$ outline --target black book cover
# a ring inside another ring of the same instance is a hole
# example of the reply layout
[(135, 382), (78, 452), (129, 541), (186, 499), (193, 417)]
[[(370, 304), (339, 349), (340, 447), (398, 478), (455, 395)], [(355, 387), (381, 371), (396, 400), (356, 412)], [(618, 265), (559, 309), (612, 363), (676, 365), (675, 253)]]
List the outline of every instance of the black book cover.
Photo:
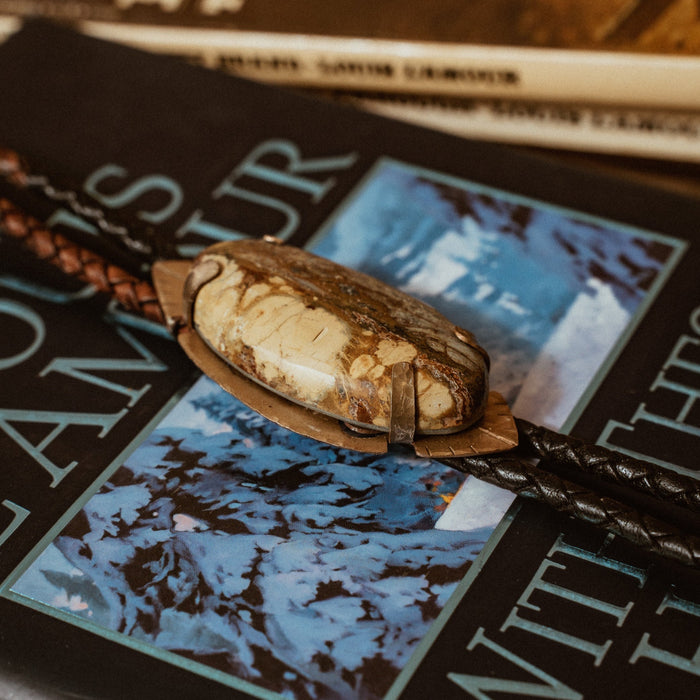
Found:
[[(25, 677), (53, 691), (97, 697), (621, 697), (696, 697), (700, 688), (700, 601), (698, 573), (652, 558), (622, 541), (531, 503), (522, 504), (434, 463), (398, 456), (376, 459), (327, 448), (271, 426), (200, 378), (162, 331), (133, 320), (80, 284), (59, 279), (0, 238), (0, 306), (5, 332), (0, 340), (0, 545), (0, 666), (10, 678)], [(211, 242), (244, 236), (275, 235), (374, 274), (430, 302), (474, 332), (493, 355), (492, 381), (519, 414), (696, 476), (700, 428), (700, 311), (698, 202), (563, 167), (555, 162), (411, 127), (103, 42), (36, 21), (0, 46), (2, 140), (57, 182), (79, 187), (168, 256), (189, 257)], [(57, 206), (25, 191), (21, 204), (147, 277), (147, 264)]]

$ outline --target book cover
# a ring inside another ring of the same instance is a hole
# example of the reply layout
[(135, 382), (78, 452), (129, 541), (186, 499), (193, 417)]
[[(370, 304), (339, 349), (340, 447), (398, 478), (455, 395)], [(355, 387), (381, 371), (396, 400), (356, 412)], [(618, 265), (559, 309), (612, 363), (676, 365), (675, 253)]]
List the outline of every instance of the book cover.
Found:
[[(83, 286), (44, 270), (3, 239), (0, 283), (3, 324), (0, 391), (1, 517), (0, 655), (9, 678), (28, 678), (50, 690), (99, 697), (413, 698), (418, 697), (655, 697), (662, 689), (673, 697), (695, 697), (700, 686), (698, 573), (658, 560), (615, 538), (456, 473), (444, 465), (396, 453), (379, 458), (328, 447), (275, 427), (199, 376), (161, 330), (136, 322)], [(390, 282), (428, 302), (475, 333), (492, 355), (492, 382), (519, 415), (696, 475), (700, 327), (696, 201), (649, 190), (495, 146), (465, 141), (100, 41), (36, 21), (0, 46), (0, 74), (6, 88), (0, 111), (4, 139), (42, 172), (79, 187), (124, 220), (151, 227), (165, 252), (187, 257), (215, 241), (272, 234)], [(22, 203), (78, 239), (111, 249), (92, 227), (28, 192)]]
[(13, 25), (17, 15), (39, 15), (77, 23), (84, 32), (150, 49), (186, 56), (201, 63), (258, 79), (296, 85), (518, 99), (596, 102), (697, 110), (700, 91), (700, 22), (694, 0), (604, 0), (582, 3), (571, 0), (485, 0), (424, 2), (396, 2), (311, 3), (296, 0), (274, 3), (258, 0), (76, 0), (59, 3), (42, 0), (3, 0), (0, 5), (6, 28)]

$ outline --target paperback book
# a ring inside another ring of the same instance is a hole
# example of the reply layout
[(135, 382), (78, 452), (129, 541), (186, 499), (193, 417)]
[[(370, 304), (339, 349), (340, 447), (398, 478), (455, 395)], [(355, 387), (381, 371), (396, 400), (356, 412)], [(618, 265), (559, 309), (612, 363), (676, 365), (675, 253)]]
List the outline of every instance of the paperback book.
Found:
[(696, 3), (683, 0), (590, 0), (584, 4), (575, 0), (444, 0), (429, 2), (397, 0), (336, 3), (296, 0), (274, 3), (257, 0), (72, 0), (58, 3), (50, 0), (1, 0), (0, 18), (9, 32), (20, 15), (38, 15), (74, 23), (84, 32), (156, 51), (185, 56), (194, 61), (257, 79), (290, 85), (478, 97), (588, 102), (595, 101), (638, 107), (694, 109), (700, 108), (700, 20)]
[[(407, 698), (430, 697), (655, 697), (662, 689), (672, 697), (695, 697), (700, 687), (700, 605), (698, 572), (654, 558), (617, 538), (433, 462), (396, 449), (383, 456), (361, 454), (302, 438), (267, 421), (197, 373), (163, 329), (127, 314), (79, 282), (62, 279), (0, 236), (0, 310), (6, 330), (0, 339), (0, 485), (0, 667), (11, 679), (25, 678), (51, 692), (103, 697)], [(80, 189), (165, 256), (190, 257), (214, 241), (271, 235), (377, 277), (425, 301), (473, 332), (491, 355), (491, 382), (519, 416), (657, 462), (683, 474), (697, 476), (700, 315), (698, 201), (642, 188), (493, 145), (463, 140), (110, 43), (42, 22), (31, 22), (0, 46), (0, 74), (5, 90), (0, 116), (5, 145), (23, 154), (38, 172)], [(75, 240), (114, 255), (146, 278), (151, 260), (119, 248), (88, 222), (32, 191), (17, 193), (5, 183), (1, 190)]]
[(693, 163), (700, 163), (700, 112), (626, 107), (578, 103), (496, 99), (492, 100), (440, 95), (389, 93), (344, 90), (330, 91), (315, 91), (311, 94), (355, 105), (366, 110), (426, 127), (442, 130), (463, 137), (519, 145), (592, 153)]

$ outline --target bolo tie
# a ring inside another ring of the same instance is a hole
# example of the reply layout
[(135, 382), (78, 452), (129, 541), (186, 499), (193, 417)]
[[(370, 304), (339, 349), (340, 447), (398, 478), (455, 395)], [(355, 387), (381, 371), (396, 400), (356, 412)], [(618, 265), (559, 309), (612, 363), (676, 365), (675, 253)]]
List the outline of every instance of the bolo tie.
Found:
[(123, 308), (166, 327), (198, 368), (246, 405), (285, 428), (335, 446), (370, 453), (410, 447), (419, 457), (437, 460), (461, 472), (549, 506), (563, 514), (591, 524), (626, 539), (646, 551), (690, 567), (700, 568), (700, 483), (688, 476), (514, 417), (502, 396), (489, 390), (489, 356), (470, 332), (457, 326), (432, 307), (376, 279), (305, 251), (267, 238), (222, 242), (207, 248), (193, 260), (158, 258), (153, 236), (137, 236), (76, 189), (56, 187), (46, 175), (34, 173), (15, 151), (0, 148), (0, 176), (15, 190), (30, 190), (61, 204), (130, 251), (150, 258), (150, 280), (144, 279), (41, 222), (8, 198), (0, 197), (0, 232), (40, 259), (116, 300)]

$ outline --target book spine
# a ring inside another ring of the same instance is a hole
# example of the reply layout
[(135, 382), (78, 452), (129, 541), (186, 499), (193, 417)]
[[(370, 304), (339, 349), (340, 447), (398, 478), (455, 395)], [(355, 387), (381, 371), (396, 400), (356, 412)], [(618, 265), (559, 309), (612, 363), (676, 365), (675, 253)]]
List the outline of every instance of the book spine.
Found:
[(656, 56), (623, 52), (501, 47), (327, 36), (225, 29), (213, 29), (100, 21), (79, 22), (79, 29), (95, 36), (158, 52), (185, 56), (208, 67), (223, 69), (248, 78), (287, 85), (500, 98), (614, 103), (620, 105), (640, 105), (682, 109), (700, 109), (700, 58), (683, 56)]
[(700, 112), (571, 103), (515, 100), (462, 99), (431, 95), (424, 96), (341, 91), (324, 93), (336, 100), (352, 104), (368, 111), (468, 138), (512, 144), (677, 161), (689, 163), (700, 163)]

